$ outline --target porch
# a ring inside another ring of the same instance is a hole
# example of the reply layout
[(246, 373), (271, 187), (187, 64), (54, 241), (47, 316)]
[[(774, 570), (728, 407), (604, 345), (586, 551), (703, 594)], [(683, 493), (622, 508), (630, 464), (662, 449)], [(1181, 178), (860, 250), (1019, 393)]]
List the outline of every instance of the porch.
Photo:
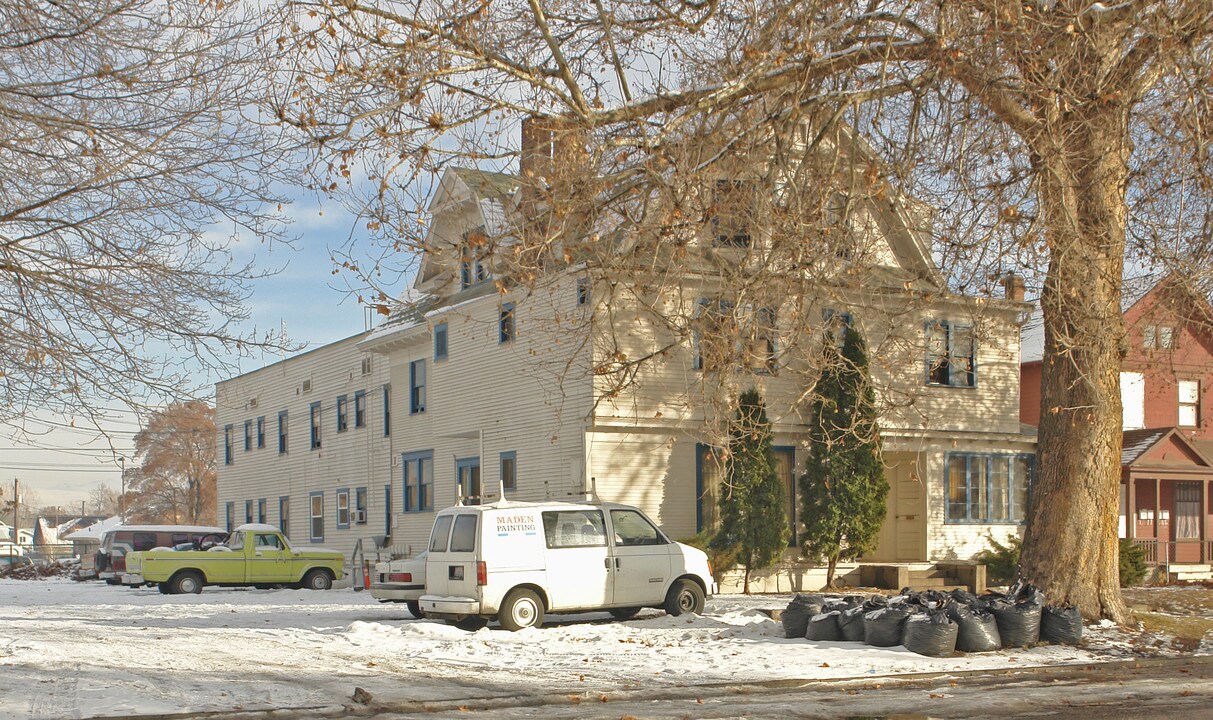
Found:
[(1147, 563), (1164, 569), (1167, 575), (1187, 580), (1210, 576), (1210, 567), (1213, 563), (1213, 520), (1210, 510), (1213, 505), (1213, 462), (1190, 443), (1185, 436), (1174, 428), (1125, 431), (1122, 458), (1122, 475), (1120, 536), (1128, 538), (1143, 549)]

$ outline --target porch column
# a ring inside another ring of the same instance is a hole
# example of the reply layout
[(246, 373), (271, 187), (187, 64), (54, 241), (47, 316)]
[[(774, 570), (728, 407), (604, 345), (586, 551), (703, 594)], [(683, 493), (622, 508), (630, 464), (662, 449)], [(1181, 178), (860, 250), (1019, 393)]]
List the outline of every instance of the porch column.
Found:
[(1156, 546), (1156, 562), (1159, 564), (1165, 564), (1169, 562), (1169, 554), (1167, 554), (1167, 547), (1161, 534), (1160, 524), (1161, 524), (1161, 479), (1156, 476), (1154, 486), (1155, 491), (1154, 502), (1154, 531)]
[(1126, 485), (1126, 537), (1131, 540), (1135, 538), (1136, 512), (1135, 489), (1135, 479), (1131, 471), (1127, 476)]
[(1200, 559), (1202, 563), (1208, 563), (1213, 561), (1213, 557), (1209, 557), (1213, 548), (1210, 547), (1209, 538), (1208, 498), (1209, 488), (1208, 480), (1201, 480), (1200, 525), (1201, 550)]

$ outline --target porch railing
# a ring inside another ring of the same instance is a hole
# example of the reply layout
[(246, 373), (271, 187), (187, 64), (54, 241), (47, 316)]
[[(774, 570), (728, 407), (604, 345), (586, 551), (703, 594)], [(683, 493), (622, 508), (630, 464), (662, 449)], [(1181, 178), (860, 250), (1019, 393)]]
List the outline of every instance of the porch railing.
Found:
[(1213, 563), (1213, 540), (1181, 540), (1177, 541), (1148, 538), (1134, 538), (1133, 543), (1143, 549), (1145, 562), (1152, 565), (1170, 565), (1180, 563)]

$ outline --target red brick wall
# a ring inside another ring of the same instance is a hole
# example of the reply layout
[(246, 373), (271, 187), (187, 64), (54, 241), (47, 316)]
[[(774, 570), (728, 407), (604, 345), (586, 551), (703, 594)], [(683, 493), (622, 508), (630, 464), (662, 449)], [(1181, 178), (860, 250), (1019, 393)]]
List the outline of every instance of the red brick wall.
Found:
[(1021, 364), (1020, 413), (1020, 422), (1035, 426), (1039, 425), (1040, 413), (1040, 388), (1042, 363), (1039, 361)]

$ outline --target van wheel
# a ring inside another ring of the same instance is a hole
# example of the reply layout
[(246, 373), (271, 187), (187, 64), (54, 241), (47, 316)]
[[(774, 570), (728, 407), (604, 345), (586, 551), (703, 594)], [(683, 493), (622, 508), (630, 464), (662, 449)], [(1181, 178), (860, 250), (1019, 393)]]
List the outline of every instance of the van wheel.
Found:
[(528, 627), (541, 628), (544, 618), (544, 609), (543, 604), (536, 593), (527, 589), (518, 589), (511, 592), (504, 601), (499, 613), (498, 619), (503, 629), (511, 631), (517, 631)]
[(642, 608), (640, 607), (621, 607), (617, 608), (610, 608), (609, 611), (614, 618), (621, 620), (629, 619), (634, 617), (639, 613)]
[(156, 586), (161, 595), (162, 594), (166, 595), (171, 593), (171, 589), (167, 583), (160, 583)]
[(482, 617), (473, 615), (469, 615), (454, 619), (449, 618), (445, 620), (446, 624), (454, 626), (464, 631), (473, 632), (477, 631), (487, 626), (488, 620)]
[(201, 594), (203, 587), (203, 578), (197, 572), (189, 571), (185, 571), (180, 573), (173, 577), (169, 584), (171, 594)]
[(705, 598), (703, 590), (694, 581), (686, 579), (680, 579), (673, 584), (668, 593), (663, 607), (670, 616), (677, 616), (687, 613), (702, 614), (705, 604)]
[(410, 614), (415, 618), (420, 619), (425, 618), (420, 606), (419, 601), (414, 600), (410, 600), (406, 602), (406, 606)]
[(332, 576), (324, 570), (320, 569), (312, 569), (304, 576), (302, 584), (304, 588), (312, 590), (326, 590), (331, 589), (333, 582)]

